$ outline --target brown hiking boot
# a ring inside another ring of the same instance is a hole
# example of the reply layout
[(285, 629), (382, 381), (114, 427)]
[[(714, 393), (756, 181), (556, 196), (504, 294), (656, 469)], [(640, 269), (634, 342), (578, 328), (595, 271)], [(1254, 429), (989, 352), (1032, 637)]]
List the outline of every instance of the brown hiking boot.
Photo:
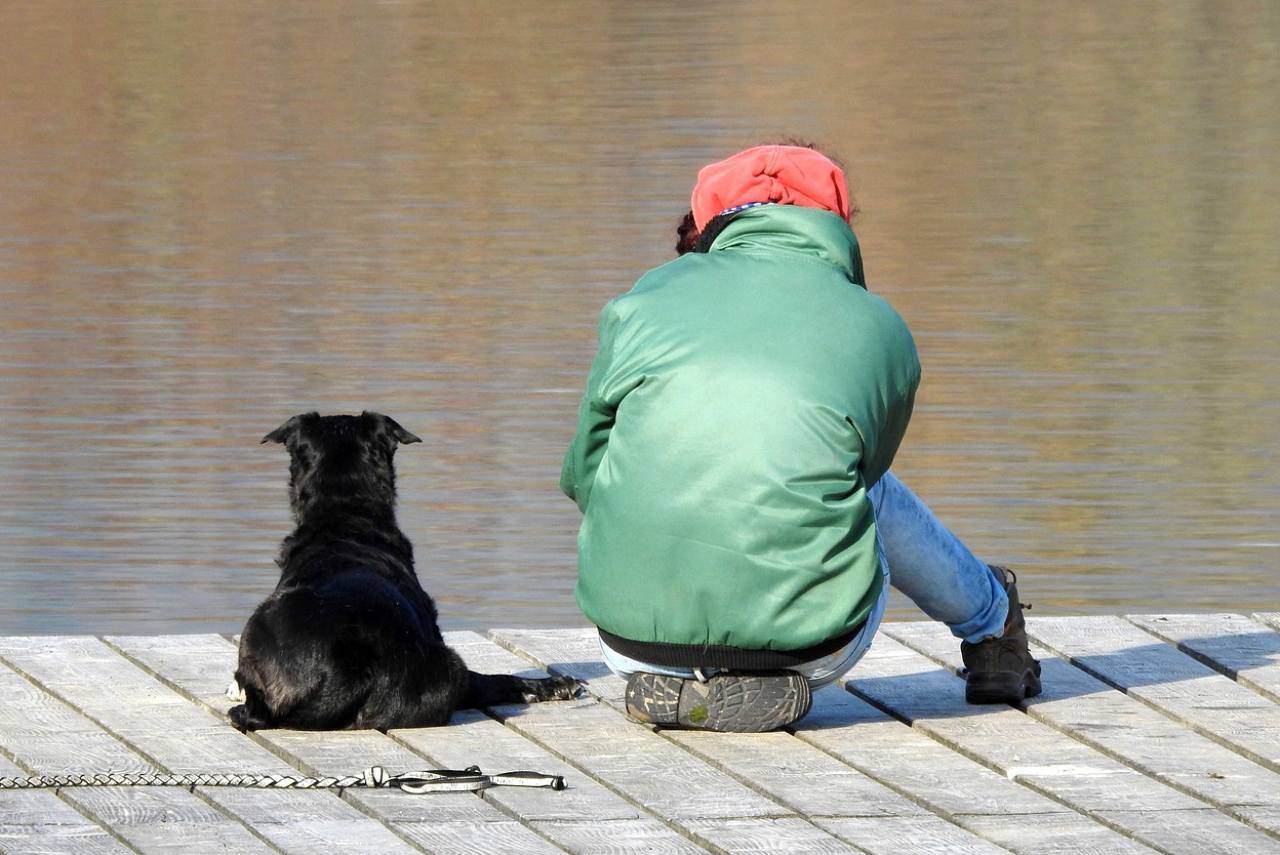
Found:
[(1025, 698), (1037, 696), (1041, 691), (1040, 665), (1030, 654), (1022, 611), (1024, 607), (1019, 601), (1014, 573), (1006, 568), (991, 565), (990, 569), (1002, 583), (1008, 596), (1009, 610), (1002, 635), (973, 644), (962, 642), (961, 651), (966, 673), (966, 701), (972, 704), (1006, 703), (1016, 705)]

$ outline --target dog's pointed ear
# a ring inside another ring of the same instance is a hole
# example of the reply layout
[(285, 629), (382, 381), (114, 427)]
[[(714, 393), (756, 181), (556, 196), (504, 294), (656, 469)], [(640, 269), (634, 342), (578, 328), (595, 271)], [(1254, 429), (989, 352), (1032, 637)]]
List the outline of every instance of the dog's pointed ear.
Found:
[(420, 438), (402, 427), (397, 421), (390, 417), (380, 413), (365, 411), (361, 413), (365, 419), (370, 419), (378, 423), (387, 434), (399, 444), (409, 444), (423, 442)]
[(286, 444), (296, 436), (304, 419), (319, 417), (317, 411), (293, 416), (262, 438), (260, 444), (272, 443), (281, 444)]

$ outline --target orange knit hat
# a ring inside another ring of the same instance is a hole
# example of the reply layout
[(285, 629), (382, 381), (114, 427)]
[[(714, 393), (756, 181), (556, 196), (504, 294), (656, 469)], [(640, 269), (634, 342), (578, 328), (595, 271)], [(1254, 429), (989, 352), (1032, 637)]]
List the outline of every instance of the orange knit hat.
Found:
[(751, 148), (700, 169), (692, 197), (692, 209), (697, 227), (700, 231), (718, 214), (729, 208), (753, 202), (773, 202), (828, 210), (848, 220), (850, 212), (847, 182), (843, 171), (826, 156), (810, 148), (784, 145), (766, 145)]

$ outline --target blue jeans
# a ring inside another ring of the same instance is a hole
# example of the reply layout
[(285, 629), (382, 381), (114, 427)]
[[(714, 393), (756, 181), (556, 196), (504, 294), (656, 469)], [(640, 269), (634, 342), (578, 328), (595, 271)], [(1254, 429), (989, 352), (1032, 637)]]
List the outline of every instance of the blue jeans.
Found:
[[(887, 472), (868, 493), (875, 513), (882, 571), (889, 582), (892, 570), (892, 585), (909, 597), (926, 615), (947, 625), (956, 637), (973, 643), (1002, 634), (1009, 604), (1002, 585), (986, 564), (975, 557), (965, 545), (939, 522), (929, 509), (898, 478)], [(835, 681), (856, 664), (869, 648), (885, 611), (889, 588), (885, 585), (862, 630), (843, 648), (824, 658), (793, 667), (806, 676), (814, 690)], [(630, 659), (600, 643), (604, 663), (617, 675), (625, 678), (638, 671), (686, 678), (709, 677), (716, 669), (699, 670), (665, 667)]]

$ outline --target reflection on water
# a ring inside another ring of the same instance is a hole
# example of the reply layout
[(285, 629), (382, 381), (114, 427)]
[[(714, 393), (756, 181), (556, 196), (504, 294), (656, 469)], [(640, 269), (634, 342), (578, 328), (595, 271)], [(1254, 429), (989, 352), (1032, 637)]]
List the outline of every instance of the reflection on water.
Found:
[(1276, 608), (1280, 338), (1279, 255), (1280, 15), (1266, 4), (1010, 5), (997, 15), (925, 4), (870, 10), (833, 2), (790, 20), (653, 5), (512, 4), (504, 13), (405, 4), (4, 4), (0, 20), (0, 354), (0, 632), (234, 630), (273, 583), (275, 545), (288, 528), (285, 455), (257, 439), (295, 411), (388, 411), (427, 441), (400, 451), (401, 520), (449, 627), (581, 623), (571, 598), (576, 510), (555, 489), (602, 303), (667, 256), (697, 166), (751, 143), (794, 133), (830, 144), (855, 176), (869, 278), (916, 330), (926, 374), (917, 413), (895, 470), (982, 554), (1020, 568), (1026, 595), (1047, 612)]

